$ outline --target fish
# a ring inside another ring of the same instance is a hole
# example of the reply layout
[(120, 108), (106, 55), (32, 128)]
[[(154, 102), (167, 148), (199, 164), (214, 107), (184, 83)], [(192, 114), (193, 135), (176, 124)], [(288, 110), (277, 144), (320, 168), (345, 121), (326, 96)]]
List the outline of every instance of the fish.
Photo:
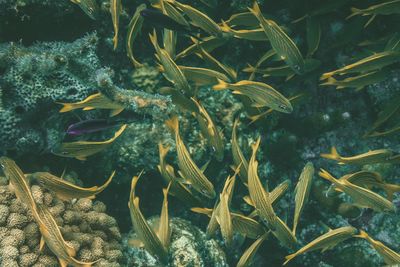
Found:
[(366, 27), (374, 20), (377, 15), (384, 15), (399, 14), (400, 12), (400, 0), (392, 0), (394, 1), (389, 1), (370, 6), (368, 8), (362, 9), (357, 8), (353, 7), (351, 9), (352, 14), (347, 17), (347, 19), (351, 18), (351, 17), (359, 15), (366, 16), (371, 16), (371, 17), (367, 22), (364, 27)]
[(336, 89), (351, 88), (355, 88), (357, 92), (358, 91), (359, 91), (365, 87), (365, 86), (373, 84), (378, 83), (387, 79), (387, 71), (388, 70), (384, 69), (383, 70), (379, 70), (365, 73), (355, 76), (346, 78), (341, 80), (336, 79), (332, 76), (328, 78), (327, 79), (324, 83), (323, 83), (319, 85), (326, 86), (336, 86)]
[(221, 90), (228, 89), (232, 90), (234, 94), (238, 94), (248, 96), (254, 103), (251, 105), (254, 107), (269, 107), (277, 111), (285, 113), (291, 113), (293, 110), (290, 101), (275, 89), (269, 85), (261, 82), (250, 81), (248, 80), (243, 80), (236, 83), (232, 84), (219, 80), (218, 84), (211, 87), (215, 90)]
[(173, 0), (165, 0), (180, 9), (189, 17), (191, 24), (192, 24), (197, 27), (200, 28), (211, 35), (218, 37), (222, 37), (222, 30), (218, 24), (216, 23), (209, 17), (205, 14), (200, 11), (189, 5), (183, 4), (177, 1)]
[(40, 185), (49, 190), (55, 193), (58, 198), (64, 201), (68, 201), (74, 199), (86, 198), (91, 199), (95, 199), (96, 195), (102, 192), (111, 182), (115, 174), (114, 170), (111, 175), (103, 185), (99, 186), (94, 186), (89, 188), (85, 188), (75, 185), (47, 172), (37, 172), (27, 175), (27, 178), (36, 182)]
[(27, 179), (26, 179), (24, 174), (15, 161), (7, 157), (2, 156), (4, 157), (0, 157), (0, 165), (2, 169), (4, 174), (9, 181), (13, 188), (15, 194), (17, 198), (20, 202), (24, 204), (31, 210), (32, 214), (37, 214), (37, 208)]
[(277, 217), (274, 211), (268, 190), (264, 190), (264, 187), (263, 187), (257, 172), (258, 165), (258, 161), (256, 160), (256, 156), (260, 143), (260, 136), (253, 145), (252, 143), (252, 155), (249, 162), (248, 171), (248, 188), (251, 199), (259, 215), (265, 222), (268, 227), (273, 231), (275, 230), (276, 220), (277, 222)]
[(307, 203), (312, 184), (312, 181), (314, 173), (314, 167), (312, 163), (308, 162), (303, 169), (298, 182), (295, 189), (295, 208), (293, 224), (293, 235), (295, 235), (298, 223), (303, 209), (305, 204)]
[[(213, 236), (219, 225), (221, 230), (221, 233), (227, 245), (230, 246), (232, 242), (232, 234), (233, 236), (231, 213), (230, 215), (229, 206), (231, 202), (232, 193), (235, 183), (236, 177), (236, 173), (232, 176), (228, 176), (225, 182), (222, 192), (222, 198), (220, 193), (220, 199), (216, 202), (211, 214), (209, 223), (208, 223), (206, 231), (207, 236), (209, 237)], [(220, 215), (221, 209), (225, 209), (221, 212), (225, 213), (222, 215)], [(226, 203), (221, 203), (222, 201), (226, 201)]]
[(138, 176), (134, 176), (131, 183), (131, 189), (130, 196), (128, 204), (129, 209), (133, 227), (139, 238), (144, 245), (145, 249), (151, 254), (158, 257), (162, 263), (166, 263), (168, 259), (168, 252), (160, 240), (157, 235), (147, 222), (140, 210), (139, 205), (139, 197), (137, 197), (135, 191), (137, 183), (142, 173), (141, 172)]
[(339, 165), (340, 164), (346, 164), (363, 165), (379, 163), (383, 163), (389, 158), (393, 155), (393, 151), (392, 151), (388, 149), (381, 149), (369, 151), (355, 156), (347, 157), (340, 156), (335, 147), (331, 147), (331, 152), (328, 154), (324, 154), (326, 153), (321, 154), (321, 157), (337, 161)]
[(335, 178), (329, 173), (325, 169), (320, 169), (319, 176), (325, 179), (334, 184), (339, 189), (351, 197), (354, 203), (360, 207), (365, 208), (369, 208), (377, 212), (386, 212), (390, 211), (394, 212), (395, 208), (394, 204), (385, 198), (374, 192), (365, 188), (356, 185), (346, 180), (339, 180)]
[(95, 0), (72, 0), (70, 1), (78, 5), (91, 19), (96, 20), (99, 14), (100, 9), (98, 5)]
[(116, 126), (121, 124), (121, 122), (115, 121), (116, 122), (111, 122), (107, 120), (103, 119), (89, 119), (91, 120), (86, 120), (71, 124), (67, 129), (66, 132), (68, 135), (77, 136), (90, 133), (93, 133), (105, 130)]
[(75, 258), (76, 252), (74, 248), (71, 245), (67, 244), (63, 237), (59, 227), (56, 222), (54, 218), (46, 206), (42, 204), (37, 204), (37, 214), (34, 213), (34, 217), (39, 227), (39, 230), (42, 236), (39, 250), (41, 251), (45, 243), (49, 249), (55, 254), (59, 261), (61, 267), (66, 267), (70, 265), (77, 267), (89, 267), (98, 262), (98, 260), (91, 262), (85, 262), (79, 261)]
[(114, 30), (114, 35), (113, 40), (114, 50), (116, 50), (118, 46), (118, 42), (119, 26), (119, 21), (120, 15), (122, 11), (122, 5), (121, 0), (110, 0), (110, 11), (112, 19)]
[(306, 20), (306, 37), (308, 49), (307, 53), (307, 57), (310, 57), (318, 50), (321, 38), (321, 27), (320, 20), (316, 17), (312, 16), (308, 16)]
[(135, 12), (131, 19), (129, 24), (128, 27), (126, 39), (126, 49), (128, 58), (131, 60), (135, 68), (141, 67), (144, 65), (141, 63), (134, 57), (133, 52), (133, 44), (136, 38), (140, 32), (142, 28), (144, 20), (142, 16), (141, 17), (141, 12), (147, 8), (146, 4), (142, 4), (137, 7)]
[(159, 239), (166, 250), (168, 250), (170, 241), (171, 233), (169, 218), (168, 209), (168, 193), (172, 182), (169, 182), (167, 188), (164, 188), (163, 191), (164, 200), (163, 201), (162, 208), (160, 216), (160, 220), (159, 224), (158, 235)]
[(253, 7), (249, 9), (259, 21), (260, 25), (263, 29), (267, 37), (270, 42), (272, 47), (281, 58), (283, 60), (293, 69), (296, 74), (304, 74), (304, 60), (298, 48), (294, 42), (290, 38), (274, 21), (265, 19), (261, 12), (261, 11), (256, 1)]
[(381, 69), (396, 62), (400, 61), (400, 52), (398, 51), (388, 50), (390, 51), (385, 51), (373, 54), (373, 55), (364, 58), (353, 63), (333, 71), (324, 73), (321, 75), (320, 80), (324, 80), (334, 75), (341, 75), (355, 73), (362, 73), (374, 71)]
[(285, 265), (296, 257), (302, 254), (313, 251), (321, 249), (323, 252), (334, 247), (338, 244), (352, 237), (356, 234), (357, 230), (356, 228), (350, 226), (341, 227), (333, 230), (330, 230), (326, 233), (318, 237), (300, 249), (296, 252), (285, 257), (286, 261), (282, 264)]
[(150, 35), (150, 39), (156, 51), (157, 56), (163, 68), (161, 69), (164, 71), (164, 75), (177, 89), (187, 93), (191, 94), (191, 88), (184, 74), (179, 68), (166, 50), (161, 48), (160, 47), (157, 42), (157, 36), (155, 31)]
[(112, 110), (110, 114), (111, 117), (117, 115), (124, 110), (125, 107), (120, 104), (113, 101), (108, 98), (104, 95), (100, 93), (96, 93), (94, 94), (89, 96), (85, 99), (81, 101), (73, 103), (63, 103), (59, 102), (57, 103), (63, 105), (59, 112), (62, 113), (71, 111), (77, 109), (82, 109), (85, 111), (97, 109), (108, 109)]
[(237, 138), (237, 126), (239, 122), (239, 118), (236, 118), (233, 124), (231, 143), (232, 155), (235, 166), (240, 166), (239, 176), (244, 184), (247, 185), (248, 181), (247, 175), (248, 173), (248, 161), (245, 157), (239, 145)]
[(196, 40), (195, 38), (191, 38), (193, 44), (177, 54), (175, 60), (186, 57), (195, 53), (198, 53), (203, 49), (208, 52), (210, 52), (222, 46), (228, 42), (230, 38), (228, 37), (230, 36), (224, 36), (224, 38), (218, 38), (214, 36), (204, 37), (201, 41)]
[[(362, 187), (370, 188), (374, 187), (383, 189), (386, 193), (388, 201), (392, 201), (394, 193), (399, 192), (400, 192), (400, 185), (387, 183), (385, 182), (384, 181), (382, 177), (379, 173), (370, 171), (361, 171), (354, 173), (345, 175), (342, 177), (338, 179), (341, 180), (346, 180), (351, 183)], [(335, 190), (340, 191), (342, 191), (339, 189), (334, 187)]]
[(186, 79), (195, 83), (195, 85), (199, 86), (203, 86), (207, 85), (216, 84), (218, 83), (218, 79), (222, 80), (226, 82), (230, 82), (231, 81), (225, 74), (211, 69), (196, 67), (194, 67), (178, 65), (179, 68), (182, 72), (186, 78)]
[(196, 53), (195, 54), (206, 62), (210, 64), (214, 69), (227, 75), (231, 81), (235, 81), (237, 78), (237, 72), (231, 67), (224, 64), (219, 61), (208, 52), (200, 46), (200, 51)]
[(171, 183), (170, 187), (168, 192), (182, 201), (182, 203), (188, 204), (190, 206), (199, 206), (200, 204), (199, 200), (195, 197), (190, 189), (183, 183), (183, 179), (175, 174), (175, 171), (173, 167), (167, 163), (166, 164), (165, 158), (169, 150), (169, 146), (164, 147), (160, 142), (159, 145), (159, 149), (160, 161), (158, 167), (157, 165), (159, 171), (161, 175), (164, 179), (167, 184)]
[(399, 124), (394, 127), (388, 130), (376, 131), (369, 132), (363, 137), (377, 137), (389, 135), (396, 133), (400, 131), (400, 124)]
[(244, 267), (251, 266), (253, 259), (259, 248), (268, 236), (268, 233), (265, 233), (249, 246), (242, 255), (239, 260), (236, 266), (237, 267)]
[(99, 152), (107, 148), (123, 133), (127, 126), (127, 124), (123, 124), (119, 130), (115, 132), (113, 137), (107, 140), (103, 141), (83, 141), (67, 142), (63, 143), (57, 148), (52, 151), (53, 154), (63, 157), (75, 158), (79, 160), (86, 160), (86, 158)]
[(193, 113), (197, 113), (198, 109), (196, 105), (192, 99), (187, 97), (178, 90), (175, 89), (170, 87), (163, 87), (159, 89), (159, 93), (161, 94), (165, 94), (170, 96), (173, 104), (177, 105), (177, 106), (186, 111)]
[(241, 39), (243, 39), (253, 41), (268, 41), (268, 38), (263, 29), (263, 28), (248, 29), (236, 30), (230, 27), (226, 22), (222, 21), (222, 24), (221, 29), (225, 32), (232, 33), (234, 37)]
[(178, 161), (178, 165), (182, 174), (183, 178), (193, 187), (193, 189), (199, 192), (208, 198), (213, 199), (216, 195), (213, 184), (212, 184), (195, 163), (191, 157), (183, 141), (180, 136), (179, 131), (179, 122), (176, 116), (166, 121), (166, 125), (171, 129), (175, 136), (176, 145)]
[(389, 265), (395, 265), (400, 264), (400, 254), (394, 251), (382, 243), (382, 242), (375, 240), (368, 235), (365, 231), (361, 230), (360, 230), (358, 235), (353, 236), (359, 238), (361, 238), (367, 240), (370, 244), (382, 257), (385, 263)]
[(194, 114), (200, 126), (202, 133), (207, 139), (211, 147), (215, 153), (216, 158), (218, 161), (222, 161), (224, 154), (224, 146), (223, 137), (224, 139), (222, 132), (218, 128), (209, 114), (203, 105), (193, 98), (192, 97), (192, 101), (197, 105), (198, 112)]

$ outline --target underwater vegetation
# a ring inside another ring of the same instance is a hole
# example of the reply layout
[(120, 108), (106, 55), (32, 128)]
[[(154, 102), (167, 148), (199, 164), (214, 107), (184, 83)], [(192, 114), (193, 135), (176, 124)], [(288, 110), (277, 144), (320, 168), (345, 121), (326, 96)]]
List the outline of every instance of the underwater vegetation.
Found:
[(212, 0), (208, 1), (146, 0), (78, 0), (64, 1), (0, 1), (0, 162), (3, 174), (0, 178), (0, 266), (376, 266), (400, 264), (399, 170), (400, 156), (400, 33), (396, 27), (400, 22), (400, 1), (315, 0), (282, 1)]

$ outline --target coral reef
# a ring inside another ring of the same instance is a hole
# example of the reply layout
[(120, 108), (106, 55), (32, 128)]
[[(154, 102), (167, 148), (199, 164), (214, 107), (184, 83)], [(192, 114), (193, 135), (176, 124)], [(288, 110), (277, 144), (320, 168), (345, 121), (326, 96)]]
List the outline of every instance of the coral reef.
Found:
[[(170, 220), (171, 233), (170, 256), (170, 261), (169, 266), (212, 266), (219, 267), (228, 266), (223, 250), (221, 249), (216, 241), (212, 239), (207, 239), (205, 233), (188, 221), (175, 217)], [(159, 263), (145, 250), (140, 248), (136, 248), (129, 245), (130, 241), (137, 239), (137, 235), (133, 232), (123, 237), (124, 250), (127, 256), (128, 260), (127, 266), (158, 266)], [(158, 221), (158, 217), (154, 217), (148, 220), (150, 225), (157, 225)]]
[[(121, 235), (117, 223), (115, 219), (106, 214), (106, 207), (101, 201), (94, 201), (87, 199), (80, 199), (71, 203), (58, 200), (53, 193), (36, 185), (32, 185), (31, 188), (34, 199), (38, 203), (45, 204), (49, 209), (60, 227), (64, 238), (77, 252), (77, 257), (83, 261), (89, 261), (100, 260), (93, 266), (120, 266), (123, 261), (123, 257), (121, 243)], [(41, 252), (39, 250), (40, 234), (38, 226), (34, 220), (31, 213), (15, 196), (13, 192), (9, 190), (8, 180), (0, 176), (0, 190), (1, 194), (0, 203), (0, 233), (1, 238), (0, 249), (1, 266), (36, 266), (34, 267), (55, 266), (58, 264), (58, 260), (50, 250), (46, 248)], [(66, 177), (71, 182), (77, 180), (72, 177)]]

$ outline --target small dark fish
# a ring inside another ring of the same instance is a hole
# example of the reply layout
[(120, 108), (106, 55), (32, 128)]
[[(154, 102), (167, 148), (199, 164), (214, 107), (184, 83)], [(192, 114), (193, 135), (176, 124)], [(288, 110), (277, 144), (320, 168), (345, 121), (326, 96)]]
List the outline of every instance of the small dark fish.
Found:
[(68, 135), (76, 136), (91, 133), (102, 131), (106, 129), (114, 127), (122, 123), (118, 121), (111, 122), (105, 119), (89, 119), (91, 120), (86, 120), (75, 123), (70, 125), (66, 131)]
[(154, 27), (159, 28), (163, 28), (187, 34), (190, 34), (190, 29), (183, 25), (179, 23), (173, 19), (159, 11), (154, 9), (145, 9), (140, 12), (141, 16), (145, 19), (146, 24), (148, 24)]

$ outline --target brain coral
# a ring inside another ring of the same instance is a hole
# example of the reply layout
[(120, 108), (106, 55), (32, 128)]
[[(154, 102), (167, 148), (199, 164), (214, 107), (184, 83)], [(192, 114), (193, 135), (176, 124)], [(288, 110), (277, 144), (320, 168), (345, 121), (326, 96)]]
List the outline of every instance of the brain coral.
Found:
[(0, 116), (0, 122), (2, 126), (0, 130), (0, 147), (5, 149), (14, 148), (18, 143), (29, 148), (43, 149), (45, 143), (41, 140), (46, 140), (46, 134), (41, 124), (46, 122), (42, 119), (57, 113), (56, 101), (72, 102), (82, 100), (95, 90), (95, 71), (101, 67), (95, 52), (98, 40), (96, 33), (92, 33), (71, 43), (62, 42), (40, 43), (27, 48), (14, 43), (0, 45), (0, 85), (2, 109)]
[[(83, 261), (89, 261), (100, 260), (93, 266), (119, 266), (123, 258), (120, 242), (121, 236), (115, 219), (106, 214), (106, 207), (102, 202), (85, 199), (80, 199), (75, 202), (64, 202), (56, 198), (52, 193), (47, 191), (36, 185), (32, 185), (31, 189), (34, 198), (37, 203), (42, 203), (48, 206), (50, 211), (61, 228), (62, 236), (77, 250), (77, 258)], [(46, 248), (40, 253), (39, 249), (40, 233), (37, 225), (33, 218), (31, 212), (26, 209), (10, 190), (8, 184), (8, 180), (0, 176), (0, 266), (18, 266), (25, 267), (32, 266), (37, 267), (54, 266), (58, 266), (58, 260), (50, 250)]]

